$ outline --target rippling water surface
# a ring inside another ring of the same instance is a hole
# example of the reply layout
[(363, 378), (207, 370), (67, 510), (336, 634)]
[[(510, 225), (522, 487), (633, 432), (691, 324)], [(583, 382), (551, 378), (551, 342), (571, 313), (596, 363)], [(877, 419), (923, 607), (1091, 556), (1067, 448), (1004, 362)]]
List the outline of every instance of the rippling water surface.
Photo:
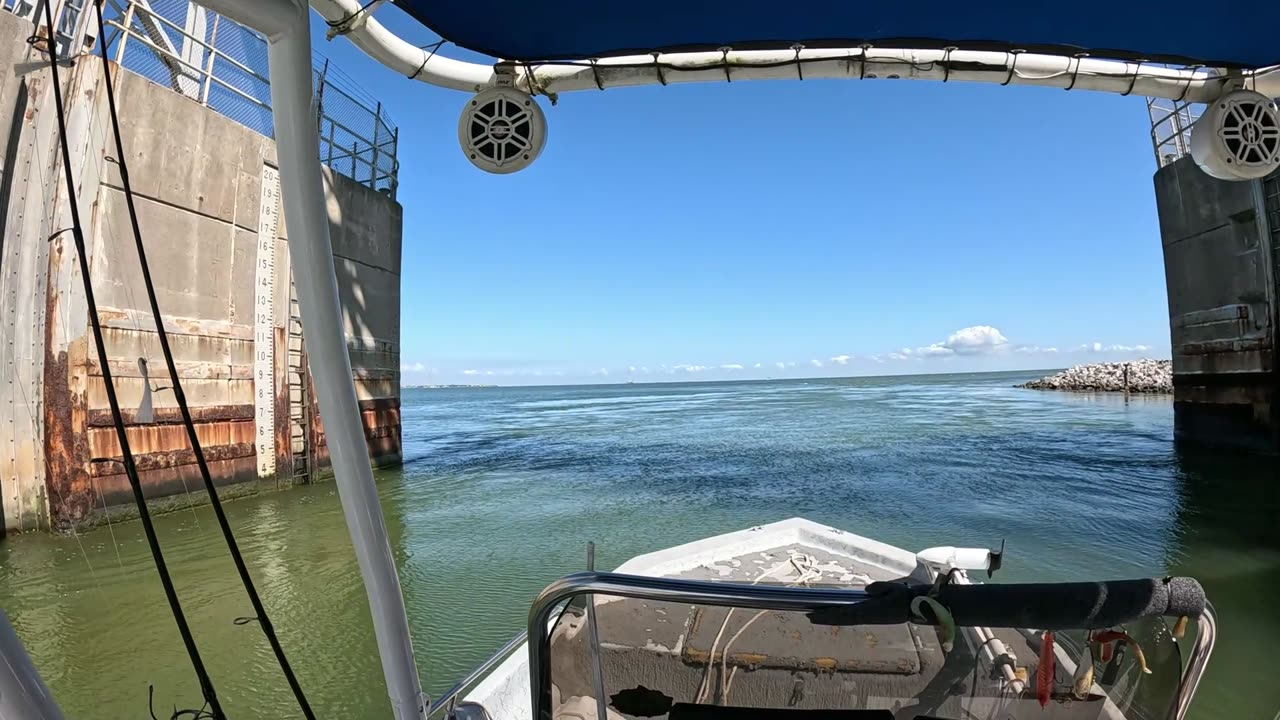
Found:
[[(1280, 707), (1275, 658), (1280, 623), (1273, 601), (1280, 592), (1280, 480), (1274, 459), (1175, 450), (1169, 399), (1038, 393), (1011, 388), (1031, 373), (736, 383), (405, 391), (403, 406), (404, 468), (379, 473), (380, 492), (406, 596), (424, 684), (434, 693), (446, 688), (520, 628), (532, 597), (555, 577), (582, 568), (586, 541), (597, 541), (599, 565), (610, 568), (635, 554), (765, 522), (799, 515), (911, 549), (934, 545), (1009, 545), (1004, 580), (1056, 580), (1180, 573), (1201, 577), (1221, 615), (1221, 639), (1194, 716), (1270, 719)], [(152, 684), (158, 709), (198, 705), (198, 691), (136, 522), (66, 538), (31, 535), (0, 541), (0, 600), (70, 718), (143, 718)], [(331, 482), (230, 503), (228, 513), (279, 633), (320, 718), (390, 717), (363, 590)], [(210, 510), (204, 508), (160, 517), (156, 525), (190, 620), (229, 718), (293, 717), (297, 710), (257, 627), (232, 623), (250, 612)]]

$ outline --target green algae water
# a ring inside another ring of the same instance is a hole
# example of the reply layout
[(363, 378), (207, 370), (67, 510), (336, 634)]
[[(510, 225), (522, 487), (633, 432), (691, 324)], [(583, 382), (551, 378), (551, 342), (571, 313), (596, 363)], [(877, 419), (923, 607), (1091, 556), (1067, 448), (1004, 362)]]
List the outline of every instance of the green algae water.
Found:
[[(1277, 459), (1175, 449), (1170, 399), (1046, 393), (1012, 388), (1036, 373), (962, 375), (701, 384), (405, 390), (402, 410), (405, 465), (377, 476), (391, 544), (399, 566), (424, 685), (434, 695), (453, 683), (521, 628), (534, 595), (556, 577), (583, 568), (586, 541), (596, 540), (599, 567), (613, 567), (635, 554), (788, 517), (802, 516), (913, 550), (934, 545), (1008, 545), (1003, 580), (1067, 580), (1189, 573), (1202, 581), (1220, 616), (1220, 641), (1191, 715), (1200, 718), (1272, 718), (1280, 708), (1276, 661), (1280, 622), (1273, 602), (1280, 590), (1280, 472)], [(148, 718), (148, 687), (154, 687), (156, 716), (200, 704), (197, 686), (163, 596), (139, 525), (133, 521), (66, 538), (34, 534), (0, 540), (0, 601), (70, 719)], [(389, 718), (390, 713), (362, 585), (332, 482), (231, 502), (226, 508), (256, 582), (313, 707), (321, 718)], [(298, 710), (258, 627), (233, 623), (251, 612), (211, 511), (203, 507), (158, 517), (157, 529), (192, 627), (229, 719), (298, 717)]]

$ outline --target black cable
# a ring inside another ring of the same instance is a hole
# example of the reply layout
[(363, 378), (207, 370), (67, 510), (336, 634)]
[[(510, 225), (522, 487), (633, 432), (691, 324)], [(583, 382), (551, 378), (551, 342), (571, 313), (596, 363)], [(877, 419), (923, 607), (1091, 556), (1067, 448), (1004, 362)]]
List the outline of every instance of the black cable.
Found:
[(85, 294), (88, 314), (105, 389), (125, 469), (134, 497), (147, 541), (169, 605), (199, 682), (202, 694), (216, 720), (224, 719), (212, 682), (205, 668), (182, 609), (160, 547), (141, 486), (136, 465), (130, 447), (113, 381), (94, 295), (82, 224), (79, 215), (66, 128), (65, 111), (59, 77), (57, 51), (51, 8), (52, 0), (43, 0), (44, 13), (48, 34), (46, 39), (54, 96), (63, 166), (72, 222), (72, 232)]
[(331, 28), (340, 30), (340, 34), (345, 33), (340, 27), (350, 22), (364, 13), (378, 0), (369, 0), (355, 12), (347, 16), (335, 21), (325, 20), (326, 24)]
[[(993, 632), (992, 636), (979, 645), (975, 652), (973, 668), (973, 676), (971, 685), (970, 700), (970, 708), (976, 697), (976, 689), (978, 681), (978, 673), (981, 660), (981, 653), (989, 644), (998, 639)], [(1000, 658), (993, 658), (997, 663)]]
[[(314, 714), (282, 648), (274, 628), (257, 592), (220, 501), (203, 451), (179, 377), (153, 284), (134, 201), (114, 96), (110, 65), (107, 59), (105, 43), (99, 43), (106, 88), (107, 106), (114, 134), (118, 167), (144, 283), (163, 356), (173, 383), (172, 387), (200, 473), (227, 546), (259, 624), (300, 707), (307, 720), (314, 720)], [(96, 5), (99, 37), (104, 37), (105, 32), (101, 0)]]

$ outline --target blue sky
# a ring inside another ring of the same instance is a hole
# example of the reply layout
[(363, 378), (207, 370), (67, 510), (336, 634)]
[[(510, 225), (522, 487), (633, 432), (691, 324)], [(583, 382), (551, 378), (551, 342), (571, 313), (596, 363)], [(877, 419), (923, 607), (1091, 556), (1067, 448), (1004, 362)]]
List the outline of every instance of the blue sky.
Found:
[[(457, 118), (467, 96), (406, 79), (386, 70), (344, 40), (325, 43), (318, 28), (316, 48), (383, 102), (400, 129), (400, 201), (404, 207), (401, 353), (404, 384), (469, 382), (506, 384), (731, 379), (1046, 368), (1106, 359), (1169, 356), (1169, 340), (1161, 252), (1151, 178), (1155, 168), (1142, 99), (1061, 90), (899, 80), (768, 82), (651, 87), (565, 94), (554, 108), (540, 98), (549, 121), (549, 145), (532, 168), (510, 176), (492, 176), (472, 167), (456, 145)], [(424, 46), (435, 38), (389, 5), (377, 17), (404, 38)], [(474, 58), (448, 46), (441, 53)]]

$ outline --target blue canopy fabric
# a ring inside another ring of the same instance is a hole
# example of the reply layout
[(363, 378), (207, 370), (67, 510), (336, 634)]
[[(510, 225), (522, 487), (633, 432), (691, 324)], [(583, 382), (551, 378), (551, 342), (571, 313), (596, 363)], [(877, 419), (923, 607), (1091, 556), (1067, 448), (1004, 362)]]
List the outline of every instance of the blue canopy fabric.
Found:
[(1249, 68), (1280, 64), (1280, 0), (1247, 0), (1231, 2), (1080, 0), (1070, 3), (1037, 0), (945, 3), (932, 0), (875, 3), (855, 0), (678, 0), (674, 2), (631, 2), (619, 0), (398, 0), (397, 4), (443, 38), (459, 46), (497, 58), (525, 62), (585, 59), (660, 52), (769, 49), (808, 47), (946, 48), (1031, 52), (1167, 63)]

